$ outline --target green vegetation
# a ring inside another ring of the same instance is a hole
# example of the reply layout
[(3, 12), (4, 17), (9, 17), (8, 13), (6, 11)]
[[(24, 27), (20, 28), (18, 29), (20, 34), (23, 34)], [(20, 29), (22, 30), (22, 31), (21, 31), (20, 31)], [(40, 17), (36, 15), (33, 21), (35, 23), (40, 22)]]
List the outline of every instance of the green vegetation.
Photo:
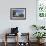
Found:
[(44, 32), (36, 32), (33, 34), (37, 39), (41, 40), (39, 39), (46, 38), (43, 36), (46, 36), (46, 33)]

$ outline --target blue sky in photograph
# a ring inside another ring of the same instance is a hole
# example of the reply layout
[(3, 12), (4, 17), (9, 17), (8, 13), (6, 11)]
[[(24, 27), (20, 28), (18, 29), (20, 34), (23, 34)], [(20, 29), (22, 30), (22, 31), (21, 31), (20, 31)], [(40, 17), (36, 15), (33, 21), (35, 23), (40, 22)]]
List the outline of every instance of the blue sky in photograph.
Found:
[(16, 10), (16, 13), (23, 13), (25, 11), (23, 10)]

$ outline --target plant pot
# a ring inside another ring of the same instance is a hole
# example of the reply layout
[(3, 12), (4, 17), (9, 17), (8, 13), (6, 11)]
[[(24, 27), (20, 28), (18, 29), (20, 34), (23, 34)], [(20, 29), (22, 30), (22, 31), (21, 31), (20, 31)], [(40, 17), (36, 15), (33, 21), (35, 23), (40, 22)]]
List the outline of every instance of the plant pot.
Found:
[(37, 39), (37, 43), (40, 43), (40, 39)]
[(40, 43), (44, 43), (44, 40), (46, 39), (40, 39)]
[(45, 39), (39, 39), (36, 41), (40, 44), (43, 43)]

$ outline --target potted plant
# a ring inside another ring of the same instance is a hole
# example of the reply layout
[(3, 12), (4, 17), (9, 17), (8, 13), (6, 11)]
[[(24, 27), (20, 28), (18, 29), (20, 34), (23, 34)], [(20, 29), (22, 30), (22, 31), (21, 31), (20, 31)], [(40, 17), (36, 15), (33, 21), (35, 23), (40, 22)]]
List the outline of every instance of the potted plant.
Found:
[[(37, 26), (37, 25), (32, 25), (33, 28), (35, 28), (37, 30), (37, 32), (34, 33), (33, 35), (36, 37), (38, 42), (40, 42), (40, 40), (42, 40), (43, 37), (45, 38), (44, 36), (46, 36), (46, 33), (45, 32), (40, 32), (39, 30), (44, 30), (45, 29), (45, 26)], [(39, 31), (39, 32), (38, 31)]]
[(43, 38), (46, 38), (43, 36), (46, 36), (45, 34), (46, 34), (45, 32), (36, 32), (33, 34), (37, 39), (38, 43), (42, 43), (39, 41)]

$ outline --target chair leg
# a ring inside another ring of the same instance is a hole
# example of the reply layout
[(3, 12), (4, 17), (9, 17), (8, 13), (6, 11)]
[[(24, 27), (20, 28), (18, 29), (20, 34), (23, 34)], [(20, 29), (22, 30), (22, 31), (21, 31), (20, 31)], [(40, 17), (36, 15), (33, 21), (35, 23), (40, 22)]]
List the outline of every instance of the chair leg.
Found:
[(7, 42), (5, 41), (4, 45), (5, 43), (5, 46), (7, 46)]

